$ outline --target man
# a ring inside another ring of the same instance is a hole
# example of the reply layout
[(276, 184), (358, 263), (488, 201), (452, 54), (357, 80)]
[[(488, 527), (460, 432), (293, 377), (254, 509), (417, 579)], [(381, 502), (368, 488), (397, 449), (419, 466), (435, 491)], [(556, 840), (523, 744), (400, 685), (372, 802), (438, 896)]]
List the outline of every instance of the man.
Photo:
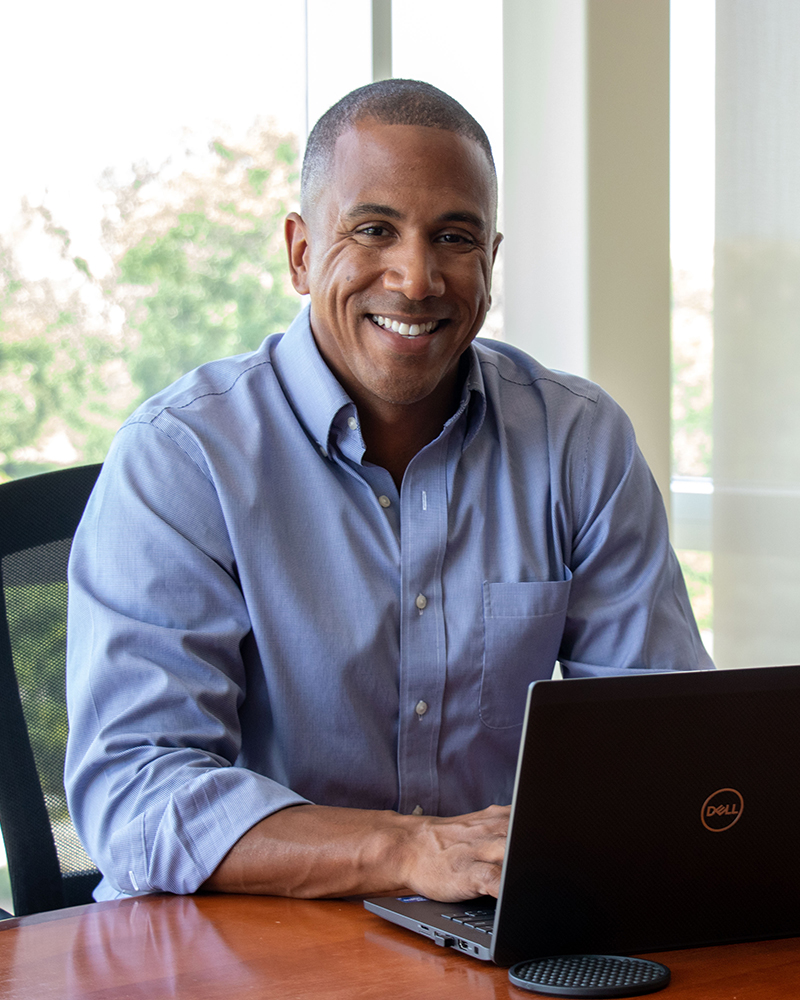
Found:
[(311, 303), (285, 334), (270, 338), (253, 354), (210, 364), (190, 374), (140, 408), (118, 434), (72, 549), (69, 659), (70, 743), (67, 770), (71, 809), (80, 834), (105, 876), (98, 898), (148, 891), (225, 890), (315, 896), (388, 892), (403, 887), (444, 901), (497, 893), (526, 685), (550, 674), (557, 658), (568, 676), (708, 666), (669, 541), (663, 507), (625, 416), (596, 385), (549, 371), (506, 344), (473, 344), (489, 307), (491, 270), (501, 237), (496, 232), (496, 180), (489, 145), (481, 128), (453, 99), (424, 83), (389, 80), (351, 93), (322, 118), (310, 136), (303, 172), (302, 214), (287, 217), (286, 234), (293, 284)]

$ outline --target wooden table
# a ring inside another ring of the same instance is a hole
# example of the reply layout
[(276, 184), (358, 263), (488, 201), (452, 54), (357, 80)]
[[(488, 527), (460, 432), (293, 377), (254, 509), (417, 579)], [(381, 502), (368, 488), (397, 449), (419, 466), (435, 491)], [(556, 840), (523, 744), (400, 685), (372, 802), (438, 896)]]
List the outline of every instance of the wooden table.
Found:
[[(42, 1000), (90, 997), (94, 1000), (157, 1000), (164, 997), (191, 1000), (333, 1000), (366, 1000), (372, 998), (443, 1000), (519, 1000), (536, 995), (511, 987), (505, 970), (459, 955), (385, 922), (351, 901), (308, 901), (229, 895), (184, 897), (155, 896), (83, 906), (0, 923), (0, 997)], [(659, 995), (668, 1000), (775, 1000), (800, 996), (800, 938), (666, 953), (654, 956), (672, 969), (672, 984)]]

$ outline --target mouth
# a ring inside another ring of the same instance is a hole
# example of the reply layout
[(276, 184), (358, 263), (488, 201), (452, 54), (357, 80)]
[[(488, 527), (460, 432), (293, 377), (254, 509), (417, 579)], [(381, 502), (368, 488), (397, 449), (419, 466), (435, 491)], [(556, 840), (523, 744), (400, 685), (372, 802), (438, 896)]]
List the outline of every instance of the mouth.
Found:
[(419, 324), (415, 323), (410, 324), (391, 319), (377, 314), (370, 314), (371, 321), (384, 329), (392, 331), (405, 339), (413, 339), (425, 335), (431, 334), (440, 327), (442, 321), (438, 320)]

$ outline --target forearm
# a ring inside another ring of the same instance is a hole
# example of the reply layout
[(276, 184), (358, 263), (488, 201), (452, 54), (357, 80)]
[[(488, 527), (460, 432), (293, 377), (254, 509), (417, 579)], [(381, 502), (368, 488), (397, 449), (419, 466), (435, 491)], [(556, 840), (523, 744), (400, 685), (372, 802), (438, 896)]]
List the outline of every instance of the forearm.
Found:
[(389, 893), (405, 889), (443, 900), (465, 899), (484, 894), (497, 894), (505, 843), (508, 809), (496, 806), (467, 816), (450, 818), (404, 816), (393, 812), (302, 805), (281, 810), (256, 824), (237, 842), (202, 888), (213, 891), (256, 893), (311, 898)]

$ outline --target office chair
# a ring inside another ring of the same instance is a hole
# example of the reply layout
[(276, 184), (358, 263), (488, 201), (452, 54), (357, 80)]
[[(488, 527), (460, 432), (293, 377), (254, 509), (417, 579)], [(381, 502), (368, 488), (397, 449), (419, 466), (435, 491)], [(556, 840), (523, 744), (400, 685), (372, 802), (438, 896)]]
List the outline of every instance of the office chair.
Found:
[(65, 682), (67, 583), (66, 568), (72, 538), (100, 469), (99, 464), (49, 472), (0, 485), (0, 827), (4, 836), (15, 914), (19, 916), (90, 902), (100, 874), (81, 846), (67, 810), (63, 779), (67, 729)]

